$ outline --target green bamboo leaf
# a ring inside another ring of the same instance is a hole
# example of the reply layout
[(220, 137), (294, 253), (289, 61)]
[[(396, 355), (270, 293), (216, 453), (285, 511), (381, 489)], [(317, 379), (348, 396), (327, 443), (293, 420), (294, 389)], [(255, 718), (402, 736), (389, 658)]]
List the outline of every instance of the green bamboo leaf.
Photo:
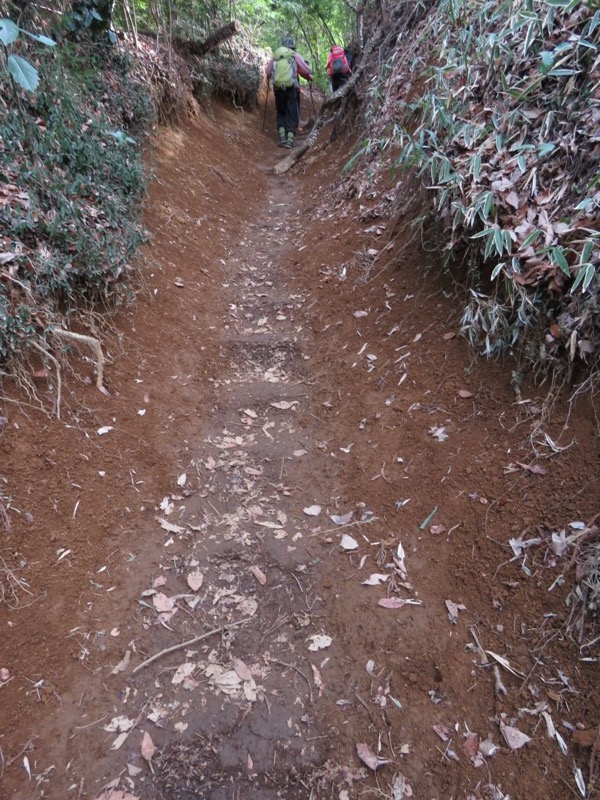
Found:
[(544, 50), (540, 54), (540, 70), (543, 75), (547, 74), (552, 68), (555, 62), (553, 52)]
[(496, 279), (499, 273), (501, 272), (505, 265), (502, 261), (501, 263), (497, 264), (492, 272), (491, 277), (492, 281)]
[(3, 18), (5, 19), (0, 19), (0, 41), (5, 45), (10, 45), (19, 37), (19, 28), (11, 20)]
[(494, 234), (493, 233), (494, 229), (487, 228), (475, 234), (470, 237), (472, 239), (477, 239), (487, 237)]
[(56, 46), (56, 42), (52, 39), (48, 37), (44, 36), (40, 34), (36, 34), (22, 29), (20, 29), (22, 33), (35, 40), (47, 46), (52, 47)]
[(504, 243), (503, 240), (502, 231), (499, 229), (495, 229), (494, 234), (494, 245), (499, 256), (502, 256)]
[(587, 291), (592, 281), (595, 276), (595, 268), (593, 264), (588, 264), (586, 268), (585, 275), (583, 282), (582, 289), (582, 293)]
[(538, 237), (542, 236), (543, 231), (534, 231), (531, 233), (523, 240), (523, 242), (519, 248), (519, 250), (524, 250), (528, 248), (530, 244), (533, 244)]
[(594, 243), (591, 241), (587, 241), (584, 246), (580, 258), (580, 264), (583, 264), (589, 261), (591, 255), (593, 250)]
[(568, 263), (566, 258), (564, 248), (556, 246), (551, 249), (550, 254), (551, 261), (558, 266), (564, 273), (570, 277), (571, 273), (570, 272)]
[(582, 266), (579, 271), (569, 293), (573, 294), (575, 290), (579, 287), (585, 277), (586, 269)]
[(26, 60), (19, 56), (11, 54), (7, 60), (7, 67), (9, 72), (17, 83), (30, 92), (34, 92), (39, 84), (39, 76), (37, 70)]

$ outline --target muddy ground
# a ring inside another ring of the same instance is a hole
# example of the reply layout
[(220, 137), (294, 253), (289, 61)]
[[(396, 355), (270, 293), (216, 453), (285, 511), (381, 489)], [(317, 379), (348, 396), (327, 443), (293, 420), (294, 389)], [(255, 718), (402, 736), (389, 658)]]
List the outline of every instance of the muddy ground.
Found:
[(397, 225), (379, 214), (383, 187), (355, 186), (352, 200), (335, 183), (350, 141), (323, 146), (294, 172), (277, 178), (272, 169), (282, 155), (255, 115), (218, 107), (175, 130), (163, 130), (149, 158), (155, 170), (146, 217), (151, 239), (139, 260), (141, 279), (136, 304), (116, 315), (110, 329), (95, 327), (107, 349), (106, 397), (95, 389), (89, 353), (74, 351), (63, 369), (63, 423), (49, 418), (51, 373), (35, 372), (36, 396), (7, 385), (0, 439), (3, 519), (0, 541), (0, 669), (0, 798), (222, 799), (319, 798), (567, 798), (596, 792), (597, 654), (589, 627), (569, 636), (567, 624), (579, 618), (566, 601), (574, 583), (573, 549), (558, 557), (552, 534), (577, 532), (598, 510), (598, 445), (595, 415), (588, 401), (555, 405), (550, 421), (543, 414), (544, 391), (511, 376), (512, 365), (477, 361), (458, 334), (460, 309), (451, 286), (432, 267), (437, 261), (405, 218)]

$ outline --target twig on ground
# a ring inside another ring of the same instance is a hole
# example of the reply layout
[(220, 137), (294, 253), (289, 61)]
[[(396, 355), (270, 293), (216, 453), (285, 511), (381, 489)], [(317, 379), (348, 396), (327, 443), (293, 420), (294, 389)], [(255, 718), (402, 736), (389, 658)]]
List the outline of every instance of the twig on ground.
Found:
[(6, 762), (6, 768), (10, 767), (16, 760), (20, 758), (20, 756), (29, 751), (34, 749), (34, 738), (29, 739), (20, 751)]
[(497, 695), (499, 696), (508, 694), (507, 690), (502, 681), (498, 665), (494, 664), (493, 669), (495, 680), (495, 690)]
[(274, 663), (284, 667), (289, 668), (295, 671), (304, 679), (307, 684), (309, 692), (309, 701), (312, 706), (313, 702), (313, 697), (311, 684), (307, 675), (294, 665), (289, 663), (284, 662), (276, 659), (271, 659), (269, 663)]
[(252, 618), (248, 617), (233, 623), (230, 623), (221, 627), (215, 628), (189, 640), (162, 650), (147, 659), (138, 665), (132, 670), (132, 674), (134, 674), (163, 656), (170, 653), (197, 643), (214, 635), (249, 621)]

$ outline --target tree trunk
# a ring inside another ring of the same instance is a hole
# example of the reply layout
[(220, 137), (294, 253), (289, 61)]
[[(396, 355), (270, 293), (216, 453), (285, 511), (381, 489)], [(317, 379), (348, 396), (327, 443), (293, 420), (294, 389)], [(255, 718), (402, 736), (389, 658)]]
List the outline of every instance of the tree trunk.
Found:
[(195, 44), (193, 52), (197, 55), (203, 55), (216, 48), (223, 42), (230, 38), (241, 30), (241, 23), (235, 19), (228, 23), (213, 33), (203, 41)]

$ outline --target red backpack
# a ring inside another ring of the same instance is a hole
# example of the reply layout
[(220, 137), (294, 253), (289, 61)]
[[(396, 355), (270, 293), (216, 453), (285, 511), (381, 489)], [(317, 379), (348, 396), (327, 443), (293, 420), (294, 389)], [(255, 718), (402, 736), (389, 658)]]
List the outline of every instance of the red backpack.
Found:
[(351, 73), (351, 69), (346, 56), (344, 50), (341, 46), (333, 46), (331, 49), (328, 69), (328, 73), (330, 77), (341, 75), (347, 75)]

